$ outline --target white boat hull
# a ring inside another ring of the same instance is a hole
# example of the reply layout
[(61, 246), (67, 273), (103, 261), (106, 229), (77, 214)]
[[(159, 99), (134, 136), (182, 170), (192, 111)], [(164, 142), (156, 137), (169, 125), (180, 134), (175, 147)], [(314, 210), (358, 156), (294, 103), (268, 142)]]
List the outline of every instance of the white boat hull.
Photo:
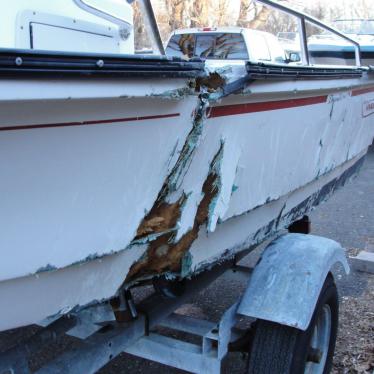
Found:
[[(141, 258), (147, 249), (147, 245), (135, 245), (128, 249), (109, 256), (64, 268), (59, 270), (42, 273), (0, 282), (0, 300), (7, 300), (2, 305), (0, 330), (36, 323), (43, 320), (47, 316), (51, 316), (68, 312), (75, 307), (101, 301), (110, 298), (121, 285), (132, 264)], [(215, 263), (231, 256), (258, 243), (274, 234), (277, 230), (287, 226), (294, 218), (310, 211), (315, 204), (328, 198), (329, 194), (334, 192), (336, 185), (343, 183), (344, 173), (358, 163), (364, 153), (354, 159), (301, 189), (288, 194), (280, 199), (266, 204), (244, 215), (234, 218), (219, 226), (215, 232), (208, 235), (203, 227), (199, 233), (199, 237), (190, 249), (194, 260), (193, 271), (198, 272)], [(334, 187), (325, 195), (319, 195), (322, 188), (331, 181)], [(226, 252), (228, 248), (232, 248), (230, 252)]]
[(37, 98), (31, 82), (24, 84), (22, 93), (16, 91), (17, 82), (1, 81), (7, 95), (0, 96), (0, 164), (1, 228), (0, 244), (2, 259), (0, 266), (0, 330), (38, 322), (48, 316), (65, 312), (75, 307), (112, 297), (123, 284), (130, 285), (142, 279), (165, 273), (188, 277), (210, 265), (258, 243), (306, 213), (330, 194), (360, 162), (373, 138), (374, 126), (370, 103), (374, 101), (374, 82), (366, 78), (311, 82), (256, 83), (249, 86), (250, 91), (208, 104), (192, 94), (180, 90), (186, 83), (182, 80), (143, 83), (126, 81), (126, 91), (118, 82), (105, 80), (90, 87), (82, 81), (67, 86), (54, 82), (54, 91), (39, 89)]
[[(177, 157), (192, 126), (191, 116), (197, 104), (197, 98), (192, 96), (182, 101), (160, 98), (125, 98), (39, 101), (33, 102), (6, 102), (1, 104), (0, 149), (2, 161), (0, 165), (2, 203), (1, 225), (6, 228), (0, 238), (0, 246), (4, 254), (0, 266), (0, 281), (60, 268), (115, 252), (127, 247), (136, 234), (137, 228), (146, 211), (150, 210), (173, 164), (173, 158)], [(7, 257), (7, 250), (13, 254)]]

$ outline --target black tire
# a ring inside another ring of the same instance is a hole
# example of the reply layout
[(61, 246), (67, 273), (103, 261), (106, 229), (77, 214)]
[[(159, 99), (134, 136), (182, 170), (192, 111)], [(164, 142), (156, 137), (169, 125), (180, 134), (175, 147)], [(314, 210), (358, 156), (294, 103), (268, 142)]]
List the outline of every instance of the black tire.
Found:
[(330, 373), (334, 353), (337, 334), (338, 322), (338, 296), (337, 289), (331, 274), (329, 274), (325, 281), (322, 289), (311, 321), (307, 330), (303, 331), (290, 327), (263, 320), (256, 321), (255, 331), (251, 346), (248, 365), (248, 374), (304, 374), (310, 350), (310, 346), (313, 332), (319, 316), (325, 306), (328, 305), (331, 312), (331, 326), (329, 344), (326, 360), (323, 370), (323, 374)]

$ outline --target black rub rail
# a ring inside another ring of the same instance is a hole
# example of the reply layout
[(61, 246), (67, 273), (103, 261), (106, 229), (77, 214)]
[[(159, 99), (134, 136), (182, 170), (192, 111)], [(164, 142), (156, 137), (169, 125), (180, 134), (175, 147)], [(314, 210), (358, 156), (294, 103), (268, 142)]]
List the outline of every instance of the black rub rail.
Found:
[(192, 59), (188, 61), (178, 58), (173, 58), (164, 56), (146, 55), (82, 54), (25, 50), (6, 50), (4, 49), (0, 51), (0, 76), (51, 76), (56, 77), (69, 75), (78, 76), (126, 77), (173, 78), (194, 78), (205, 75), (203, 61), (199, 59)]
[(358, 78), (362, 76), (364, 70), (360, 68), (331, 68), (307, 66), (295, 66), (273, 65), (247, 62), (247, 70), (248, 74), (251, 79), (278, 79), (282, 80), (301, 79), (337, 79)]

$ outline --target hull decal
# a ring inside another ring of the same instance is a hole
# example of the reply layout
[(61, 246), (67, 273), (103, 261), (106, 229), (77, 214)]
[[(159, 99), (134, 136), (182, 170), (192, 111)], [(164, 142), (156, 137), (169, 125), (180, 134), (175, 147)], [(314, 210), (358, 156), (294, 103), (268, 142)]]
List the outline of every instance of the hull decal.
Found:
[(35, 129), (52, 128), (61, 127), (84, 126), (90, 125), (111, 124), (129, 122), (141, 121), (179, 117), (181, 113), (173, 113), (169, 114), (155, 115), (146, 116), (132, 117), (112, 119), (102, 120), (98, 120), (75, 122), (56, 123), (46, 124), (37, 124), (12, 126), (0, 127), (0, 131), (7, 131), (24, 130)]
[(285, 100), (265, 102), (260, 102), (240, 104), (229, 105), (219, 106), (213, 107), (208, 113), (208, 118), (212, 118), (235, 115), (268, 111), (275, 110), (298, 107), (318, 104), (327, 103), (327, 95), (313, 97)]
[(367, 117), (373, 114), (374, 114), (374, 100), (368, 100), (370, 101), (365, 101), (363, 104), (363, 118)]

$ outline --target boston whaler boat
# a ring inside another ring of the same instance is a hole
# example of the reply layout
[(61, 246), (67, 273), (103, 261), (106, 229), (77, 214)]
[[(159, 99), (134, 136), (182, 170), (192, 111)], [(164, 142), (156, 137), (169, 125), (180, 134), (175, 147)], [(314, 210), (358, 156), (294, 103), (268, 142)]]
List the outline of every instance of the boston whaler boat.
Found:
[[(132, 8), (124, 1), (53, 0), (14, 0), (3, 7), (0, 17), (3, 26), (0, 41), (0, 156), (1, 235), (0, 240), (0, 330), (36, 323), (50, 316), (58, 316), (76, 308), (111, 298), (119, 292), (156, 277), (188, 278), (263, 241), (302, 217), (354, 174), (362, 163), (374, 134), (374, 74), (369, 68), (360, 66), (359, 46), (356, 42), (311, 18), (269, 1), (259, 2), (295, 16), (302, 26), (309, 22), (332, 32), (355, 50), (355, 62), (337, 66), (311, 65), (306, 36), (301, 38), (301, 62), (276, 63), (251, 58), (243, 63), (245, 74), (231, 74), (229, 64), (214, 71), (211, 66), (205, 70), (202, 60), (150, 55), (134, 55)], [(155, 21), (148, 2), (141, 5), (154, 32)], [(162, 55), (162, 45), (156, 31), (154, 40)]]

